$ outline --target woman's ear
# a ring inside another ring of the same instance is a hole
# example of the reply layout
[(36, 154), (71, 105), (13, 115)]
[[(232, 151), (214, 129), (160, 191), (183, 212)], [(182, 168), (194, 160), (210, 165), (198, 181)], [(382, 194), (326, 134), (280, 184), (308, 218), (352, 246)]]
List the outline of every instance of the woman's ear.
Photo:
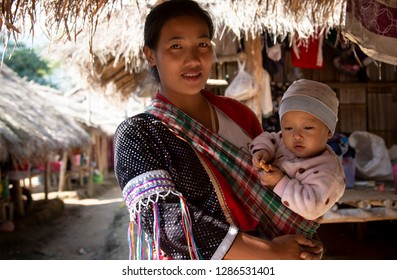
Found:
[(155, 64), (154, 54), (152, 50), (148, 46), (144, 46), (143, 51), (145, 55), (150, 67), (154, 66)]

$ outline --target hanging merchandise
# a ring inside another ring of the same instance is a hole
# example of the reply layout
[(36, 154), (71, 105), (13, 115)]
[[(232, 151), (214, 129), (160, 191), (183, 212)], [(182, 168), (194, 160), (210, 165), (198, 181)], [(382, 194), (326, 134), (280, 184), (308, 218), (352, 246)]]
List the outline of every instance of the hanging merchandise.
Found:
[(236, 76), (225, 90), (225, 96), (235, 99), (239, 101), (243, 101), (251, 98), (257, 96), (259, 87), (254, 77), (245, 71), (245, 62), (238, 61), (238, 72)]
[(282, 52), (281, 45), (275, 36), (267, 33), (265, 33), (265, 49), (267, 57), (272, 60), (277, 62), (278, 60), (279, 62), (282, 57)]
[(360, 82), (366, 82), (368, 79), (366, 72), (366, 67), (374, 61), (364, 54), (355, 44), (351, 44), (347, 49), (342, 50), (337, 54), (333, 60), (333, 63), (337, 70), (350, 75), (356, 76)]
[(319, 34), (313, 34), (306, 40), (295, 37), (292, 41), (291, 55), (292, 61), (292, 65), (296, 67), (303, 68), (320, 69), (324, 67), (323, 52), (323, 46), (324, 36), (323, 32), (319, 32)]
[(271, 84), (271, 78), (269, 74), (266, 70), (262, 68), (263, 73), (263, 77), (261, 85), (261, 95), (260, 100), (261, 98), (261, 104), (262, 114), (266, 117), (270, 116), (273, 112), (273, 104), (271, 92), (271, 87), (270, 82)]
[(342, 35), (352, 42), (356, 43), (365, 54), (376, 60), (390, 64), (397, 65), (397, 5), (396, 1), (364, 0), (351, 0), (347, 1), (345, 30)]
[(264, 43), (265, 41), (264, 47), (262, 50), (262, 60), (263, 68), (272, 76), (283, 69), (283, 52), (282, 45), (277, 39), (275, 43), (274, 41), (274, 37), (270, 34), (266, 33), (264, 35)]

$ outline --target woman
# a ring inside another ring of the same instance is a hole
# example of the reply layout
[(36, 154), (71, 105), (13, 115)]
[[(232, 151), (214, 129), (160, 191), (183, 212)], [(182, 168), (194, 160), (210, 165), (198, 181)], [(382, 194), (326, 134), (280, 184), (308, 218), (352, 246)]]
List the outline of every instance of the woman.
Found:
[(260, 204), (256, 190), (262, 190), (257, 174), (252, 168), (251, 159), (247, 148), (252, 139), (262, 132), (260, 124), (251, 110), (234, 100), (213, 95), (203, 89), (210, 74), (213, 56), (211, 45), (214, 28), (210, 16), (194, 1), (167, 1), (155, 7), (146, 18), (144, 36), (145, 41), (144, 52), (153, 73), (159, 84), (159, 90), (146, 112), (125, 120), (115, 132), (115, 171), (131, 216), (137, 229), (138, 239), (131, 241), (135, 246), (137, 258), (144, 258), (142, 246), (145, 231), (149, 245), (149, 257), (180, 259), (318, 259), (322, 252), (321, 242), (308, 239), (302, 234), (289, 234), (277, 237), (281, 234), (299, 232), (311, 235), (314, 231), (312, 225), (299, 225), (281, 203), (272, 201), (276, 198), (270, 192), (262, 193), (270, 199), (266, 205)]

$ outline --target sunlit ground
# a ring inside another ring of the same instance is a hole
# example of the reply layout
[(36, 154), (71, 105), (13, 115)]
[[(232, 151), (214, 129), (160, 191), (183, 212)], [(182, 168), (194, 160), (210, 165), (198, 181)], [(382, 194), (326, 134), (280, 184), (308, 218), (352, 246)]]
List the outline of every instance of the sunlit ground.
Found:
[[(89, 206), (94, 205), (101, 205), (113, 203), (118, 202), (123, 202), (122, 197), (109, 199), (86, 198), (82, 199), (78, 197), (77, 191), (84, 191), (84, 186), (78, 189), (74, 190), (65, 190), (59, 193), (56, 186), (50, 186), (48, 193), (48, 199), (54, 199), (58, 198), (62, 200), (65, 204), (69, 204)], [(38, 176), (32, 178), (31, 183), (31, 188), (29, 188), (29, 180), (27, 178), (24, 183), (22, 179), (20, 185), (28, 187), (32, 193), (32, 197), (34, 201), (41, 200), (45, 199), (44, 187), (42, 183), (42, 179)]]

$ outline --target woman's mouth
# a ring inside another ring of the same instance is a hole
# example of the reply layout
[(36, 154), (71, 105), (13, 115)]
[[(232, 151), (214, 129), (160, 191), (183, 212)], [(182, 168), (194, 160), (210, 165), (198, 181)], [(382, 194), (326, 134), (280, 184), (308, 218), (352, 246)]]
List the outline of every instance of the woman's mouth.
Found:
[(200, 72), (198, 73), (190, 73), (182, 74), (182, 76), (184, 79), (191, 80), (196, 80), (200, 78), (201, 77), (201, 73)]

